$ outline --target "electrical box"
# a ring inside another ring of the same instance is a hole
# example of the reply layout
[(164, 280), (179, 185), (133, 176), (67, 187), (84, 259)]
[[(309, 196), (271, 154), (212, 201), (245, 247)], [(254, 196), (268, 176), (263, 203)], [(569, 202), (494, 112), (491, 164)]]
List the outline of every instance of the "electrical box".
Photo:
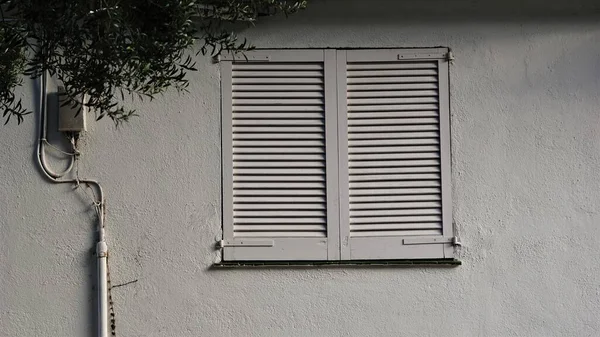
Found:
[[(63, 132), (81, 132), (86, 131), (86, 124), (87, 106), (80, 106), (74, 107), (68, 103), (65, 105), (66, 98), (63, 94), (65, 91), (64, 87), (58, 86), (58, 93), (59, 106), (58, 111), (58, 131)], [(86, 96), (77, 98), (81, 102), (85, 102)]]

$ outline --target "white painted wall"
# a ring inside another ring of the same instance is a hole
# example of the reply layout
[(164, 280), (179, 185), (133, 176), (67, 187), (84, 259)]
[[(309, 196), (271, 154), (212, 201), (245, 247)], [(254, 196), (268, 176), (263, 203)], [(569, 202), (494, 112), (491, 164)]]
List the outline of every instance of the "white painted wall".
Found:
[[(595, 1), (493, 1), (485, 5), (475, 1), (369, 1), (313, 0), (308, 10), (287, 20), (274, 18), (245, 33), (258, 47), (389, 47), (450, 46), (458, 58), (451, 69), (454, 220), (465, 246), (460, 254), (463, 266), (453, 269), (375, 269), (209, 270), (219, 255), (212, 247), (220, 232), (220, 151), (218, 66), (201, 58), (200, 72), (192, 75), (191, 95), (170, 94), (157, 101), (138, 106), (143, 116), (116, 130), (109, 120), (91, 124), (83, 139), (80, 175), (98, 178), (106, 188), (108, 205), (107, 223), (113, 284), (139, 280), (135, 283), (114, 290), (118, 336), (600, 336), (600, 97), (600, 22)], [(30, 115), (23, 126), (0, 128), (0, 336), (94, 336), (94, 300), (93, 217), (85, 193), (44, 182), (33, 162), (36, 118)], [(32, 99), (33, 85), (25, 85), (24, 98)]]

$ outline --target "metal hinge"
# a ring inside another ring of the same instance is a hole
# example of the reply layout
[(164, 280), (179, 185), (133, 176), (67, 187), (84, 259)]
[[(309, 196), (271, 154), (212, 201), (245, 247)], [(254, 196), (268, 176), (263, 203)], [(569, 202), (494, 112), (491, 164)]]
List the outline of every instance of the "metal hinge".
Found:
[(274, 247), (274, 240), (219, 240), (218, 243), (219, 248), (230, 247)]
[(397, 60), (402, 60), (421, 59), (437, 59), (444, 58), (447, 54), (433, 52), (431, 53), (405, 53), (397, 54)]
[(446, 55), (446, 59), (449, 63), (453, 63), (453, 62), (455, 59), (453, 52), (450, 49), (449, 51)]
[(403, 245), (412, 245), (435, 244), (451, 244), (454, 246), (462, 246), (461, 242), (459, 241), (457, 237), (432, 237), (430, 238), (423, 237), (419, 238), (411, 238), (403, 239)]
[(253, 54), (247, 55), (243, 54), (239, 59), (240, 61), (253, 62), (269, 62), (271, 58), (270, 59), (270, 55), (257, 55)]

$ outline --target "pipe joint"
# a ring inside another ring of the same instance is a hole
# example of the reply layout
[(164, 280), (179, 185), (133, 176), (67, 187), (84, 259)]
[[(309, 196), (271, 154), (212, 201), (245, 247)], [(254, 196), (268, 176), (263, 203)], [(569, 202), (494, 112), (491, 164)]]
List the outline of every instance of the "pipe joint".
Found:
[(97, 243), (96, 248), (98, 258), (103, 258), (107, 257), (108, 251), (108, 247), (106, 243), (107, 242), (102, 241)]

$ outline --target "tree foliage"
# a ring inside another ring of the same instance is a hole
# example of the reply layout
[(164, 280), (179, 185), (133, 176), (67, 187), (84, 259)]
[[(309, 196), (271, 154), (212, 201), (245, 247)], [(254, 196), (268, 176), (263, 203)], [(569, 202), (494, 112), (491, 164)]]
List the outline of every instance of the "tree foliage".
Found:
[[(187, 72), (195, 70), (195, 59), (198, 54), (215, 56), (226, 50), (237, 52), (253, 48), (244, 40), (239, 40), (232, 28), (236, 24), (252, 25), (262, 16), (294, 13), (306, 6), (306, 1), (250, 0), (0, 0), (2, 20), (0, 24), (0, 108), (7, 123), (14, 116), (19, 124), (28, 112), (14, 94), (15, 88), (21, 84), (22, 75), (36, 78), (46, 71), (63, 83), (66, 91), (64, 100), (75, 107), (88, 106), (95, 112), (97, 120), (107, 116), (118, 122), (127, 120), (136, 113), (124, 105), (122, 100), (127, 96), (152, 98), (170, 88), (184, 92), (188, 86)], [(84, 93), (89, 98), (84, 102), (80, 100)]]
[(19, 124), (28, 112), (23, 108), (21, 99), (17, 99), (14, 92), (14, 88), (21, 85), (22, 81), (21, 75), (24, 70), (25, 61), (24, 48), (20, 36), (16, 35), (13, 31), (9, 30), (4, 27), (0, 27), (0, 57), (0, 109), (5, 120), (5, 124), (9, 122), (11, 117), (16, 117)]

